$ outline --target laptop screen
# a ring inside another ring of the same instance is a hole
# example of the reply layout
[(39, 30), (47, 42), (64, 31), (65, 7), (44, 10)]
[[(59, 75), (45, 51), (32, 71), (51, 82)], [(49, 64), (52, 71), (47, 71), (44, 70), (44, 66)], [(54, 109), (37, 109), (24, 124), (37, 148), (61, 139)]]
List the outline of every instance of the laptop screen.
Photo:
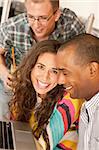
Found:
[(21, 122), (15, 121), (17, 122), (4, 121), (0, 121), (0, 150), (34, 150), (38, 149), (36, 147), (35, 141), (33, 136), (32, 131), (28, 123)]
[(9, 149), (14, 150), (14, 147), (12, 133), (12, 127), (11, 122), (0, 121), (0, 148), (3, 149)]

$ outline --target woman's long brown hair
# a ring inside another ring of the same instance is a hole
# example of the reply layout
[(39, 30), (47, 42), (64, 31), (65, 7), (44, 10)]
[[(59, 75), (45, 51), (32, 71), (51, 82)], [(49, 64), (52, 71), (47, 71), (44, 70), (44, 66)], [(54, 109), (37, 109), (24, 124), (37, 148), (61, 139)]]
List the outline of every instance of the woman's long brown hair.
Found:
[[(32, 84), (31, 79), (31, 72), (37, 61), (38, 57), (42, 54), (46, 52), (56, 54), (59, 47), (60, 47), (60, 43), (54, 40), (48, 40), (37, 43), (35, 46), (33, 46), (29, 52), (29, 54), (25, 57), (24, 58), (22, 62), (14, 74), (15, 81), (14, 79), (13, 85), (14, 91), (12, 100), (9, 103), (9, 107), (11, 112), (13, 109), (13, 105), (15, 108), (17, 103), (18, 112), (16, 120), (24, 121), (28, 122), (31, 116), (32, 111), (33, 113), (33, 107), (34, 109), (35, 105), (37, 102), (36, 92)], [(36, 130), (34, 132), (35, 137), (38, 138), (39, 138), (40, 134), (43, 133), (45, 127), (48, 123), (48, 121), (52, 113), (55, 106), (55, 105), (60, 98), (62, 98), (64, 90), (62, 86), (58, 85), (56, 87), (47, 93), (46, 97), (42, 102), (40, 106), (35, 110), (35, 117), (38, 123)], [(45, 137), (47, 140), (46, 135), (44, 131)], [(36, 134), (37, 133), (39, 134)]]

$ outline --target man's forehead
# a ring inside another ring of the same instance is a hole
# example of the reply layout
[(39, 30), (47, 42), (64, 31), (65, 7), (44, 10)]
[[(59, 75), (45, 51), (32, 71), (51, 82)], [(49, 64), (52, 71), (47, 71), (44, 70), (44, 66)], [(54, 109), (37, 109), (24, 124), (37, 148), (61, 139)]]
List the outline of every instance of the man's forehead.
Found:
[(31, 7), (38, 6), (45, 7), (47, 4), (47, 10), (49, 6), (50, 7), (52, 8), (52, 5), (50, 0), (27, 0), (26, 2), (26, 6), (29, 5), (33, 6)]
[(69, 52), (72, 53), (76, 50), (77, 46), (78, 45), (72, 44), (64, 46), (63, 46), (59, 48), (58, 52), (62, 52), (67, 53)]
[(60, 68), (60, 69), (65, 71), (65, 69), (66, 71), (68, 67), (75, 64), (75, 56), (74, 51), (71, 51), (70, 49), (70, 52), (68, 48), (67, 50), (59, 51), (57, 54), (57, 60), (58, 68)]
[(61, 61), (65, 61), (70, 59), (74, 59), (75, 58), (75, 54), (76, 50), (77, 47), (73, 45), (69, 45), (71, 46), (63, 47), (62, 49), (60, 48), (57, 53), (58, 60), (59, 58)]
[(57, 53), (57, 58), (61, 61), (63, 62), (64, 61), (68, 59), (68, 56), (69, 58), (72, 54), (71, 50), (67, 49), (63, 49), (65, 50), (59, 51)]

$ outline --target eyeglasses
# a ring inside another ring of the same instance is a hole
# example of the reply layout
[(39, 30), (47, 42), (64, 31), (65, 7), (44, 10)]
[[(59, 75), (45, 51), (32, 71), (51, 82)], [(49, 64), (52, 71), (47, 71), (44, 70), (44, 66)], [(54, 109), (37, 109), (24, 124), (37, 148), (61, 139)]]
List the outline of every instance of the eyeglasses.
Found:
[(45, 16), (41, 16), (35, 17), (29, 14), (27, 14), (28, 19), (29, 21), (34, 23), (36, 20), (41, 23), (42, 23), (46, 24), (52, 17), (56, 12), (58, 10), (54, 11), (51, 15), (47, 17)]

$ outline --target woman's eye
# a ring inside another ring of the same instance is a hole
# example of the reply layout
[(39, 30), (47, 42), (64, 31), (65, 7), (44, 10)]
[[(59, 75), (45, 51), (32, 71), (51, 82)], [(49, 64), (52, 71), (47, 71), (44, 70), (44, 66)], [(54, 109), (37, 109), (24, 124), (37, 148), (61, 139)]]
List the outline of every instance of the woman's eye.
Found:
[(44, 69), (45, 68), (41, 65), (36, 66), (40, 69)]

